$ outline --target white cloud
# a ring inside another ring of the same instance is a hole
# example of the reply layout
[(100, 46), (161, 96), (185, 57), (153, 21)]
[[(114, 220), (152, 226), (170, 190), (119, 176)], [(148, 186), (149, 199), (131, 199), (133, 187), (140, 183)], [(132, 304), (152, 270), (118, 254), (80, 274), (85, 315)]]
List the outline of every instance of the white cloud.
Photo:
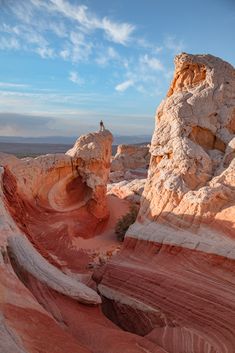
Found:
[(37, 32), (32, 28), (28, 26), (22, 26), (21, 32), (21, 36), (29, 43), (34, 44), (40, 47), (44, 47), (48, 45), (48, 43), (46, 39), (39, 33)]
[(33, 17), (34, 4), (33, 4), (29, 1), (22, 1), (18, 0), (18, 1), (11, 0), (7, 0), (6, 3), (6, 5), (18, 18), (19, 19), (25, 23), (31, 24)]
[[(50, 11), (55, 11), (61, 13), (66, 17), (71, 19), (79, 23), (79, 25), (83, 27), (88, 30), (103, 30), (107, 38), (108, 39), (116, 43), (125, 45), (130, 39), (131, 35), (135, 29), (134, 25), (128, 23), (118, 22), (113, 21), (106, 17), (100, 18), (88, 11), (87, 7), (83, 5), (74, 5), (64, 0), (50, 0), (49, 5), (42, 1), (41, 5), (45, 7)], [(36, 4), (41, 4), (38, 0)]]
[(102, 49), (98, 55), (95, 61), (96, 61), (96, 63), (102, 66), (106, 66), (109, 62), (119, 61), (121, 59), (117, 51), (112, 47), (107, 47), (109, 48), (102, 48)]
[(58, 37), (63, 38), (67, 36), (67, 30), (65, 24), (61, 21), (52, 22), (50, 21), (49, 23), (45, 21), (44, 20), (43, 25), (42, 23), (43, 29), (47, 29), (47, 28), (57, 35)]
[(73, 71), (72, 70), (69, 74), (69, 80), (74, 83), (80, 85), (84, 82), (83, 81), (79, 76), (77, 72)]
[(164, 69), (164, 67), (162, 63), (159, 59), (154, 57), (149, 57), (146, 53), (144, 56), (140, 57), (140, 63), (149, 67), (150, 69), (158, 71), (163, 71)]
[(17, 83), (1, 82), (0, 83), (0, 87), (16, 88), (24, 88), (29, 87), (29, 85)]
[(82, 60), (87, 60), (87, 59), (91, 53), (92, 49), (92, 43), (88, 41), (85, 37), (83, 33), (77, 32), (71, 32), (70, 35), (70, 41), (71, 43), (67, 45), (70, 47), (71, 58), (73, 62), (76, 62)]
[(142, 37), (135, 39), (137, 45), (142, 48), (147, 49), (153, 54), (158, 54), (163, 51), (163, 46), (157, 46), (156, 44), (149, 41), (145, 38), (140, 38)]
[(102, 28), (103, 28), (108, 38), (113, 42), (125, 45), (130, 39), (131, 35), (135, 28), (134, 26), (128, 23), (116, 23), (111, 21), (107, 18), (104, 18), (101, 23), (102, 23), (101, 29)]
[[(7, 15), (0, 25), (0, 31), (2, 35), (0, 39), (0, 49), (9, 49), (35, 52), (43, 58), (56, 58), (65, 60), (74, 63), (97, 64), (103, 67), (109, 66), (108, 79), (106, 77), (106, 86), (120, 82), (114, 89), (119, 92), (123, 92), (132, 86), (136, 91), (149, 95), (168, 81), (171, 74), (171, 68), (166, 55), (170, 57), (183, 48), (183, 43), (172, 36), (166, 37), (163, 43), (153, 43), (146, 38), (144, 33), (139, 36), (135, 34), (135, 26), (130, 23), (114, 20), (109, 17), (103, 17), (93, 12), (86, 6), (80, 4), (86, 1), (58, 0), (12, 0), (8, 0), (3, 3), (15, 16), (13, 21), (7, 23)], [(65, 78), (76, 84), (82, 84), (83, 81), (76, 71), (76, 65), (75, 70), (71, 72), (68, 78), (65, 73)], [(94, 85), (103, 79), (98, 74), (94, 81)], [(116, 44), (131, 45), (131, 49), (122, 48)]]
[(157, 96), (162, 93), (160, 88), (166, 79), (165, 73), (167, 72), (167, 68), (165, 68), (162, 62), (159, 58), (145, 54), (146, 55), (141, 55), (133, 61), (131, 61), (126, 69), (126, 71), (123, 82), (115, 87), (116, 90), (121, 92), (124, 91), (132, 85), (137, 92), (150, 96)]
[(19, 32), (20, 32), (18, 27), (16, 26), (11, 26), (5, 23), (2, 23), (0, 26), (0, 31), (10, 34), (17, 34), (18, 36)]
[(134, 82), (132, 80), (129, 80), (125, 81), (119, 84), (115, 87), (116, 91), (120, 92), (124, 92), (125, 91), (130, 87), (134, 85)]
[(69, 58), (70, 56), (70, 51), (67, 49), (63, 49), (65, 50), (61, 50), (59, 53), (59, 56), (65, 60)]
[(35, 49), (35, 52), (39, 54), (41, 57), (45, 59), (46, 58), (50, 58), (54, 57), (54, 50), (52, 48), (46, 47), (39, 47)]
[(172, 51), (174, 55), (182, 52), (185, 46), (182, 40), (178, 41), (177, 41), (175, 37), (171, 36), (169, 36), (165, 39), (164, 43), (166, 48)]
[(12, 27), (4, 23), (0, 27), (0, 32), (4, 33), (0, 39), (0, 49), (4, 50), (5, 49), (9, 49), (31, 51), (37, 53), (43, 58), (51, 58), (55, 56), (54, 50), (50, 46), (48, 42), (41, 33), (38, 33), (32, 26), (23, 24), (16, 26)]
[(3, 50), (12, 50), (10, 49), (16, 50), (20, 48), (20, 44), (18, 40), (16, 38), (12, 37), (8, 38), (10, 37), (5, 38), (7, 37), (1, 37), (0, 40), (0, 49)]
[(81, 61), (87, 61), (92, 52), (92, 50), (93, 44), (89, 41), (87, 39), (84, 35), (84, 34), (80, 32), (76, 32), (72, 31), (69, 35), (69, 37), (64, 44), (63, 49), (57, 54), (64, 60), (69, 60), (73, 62), (74, 63)]

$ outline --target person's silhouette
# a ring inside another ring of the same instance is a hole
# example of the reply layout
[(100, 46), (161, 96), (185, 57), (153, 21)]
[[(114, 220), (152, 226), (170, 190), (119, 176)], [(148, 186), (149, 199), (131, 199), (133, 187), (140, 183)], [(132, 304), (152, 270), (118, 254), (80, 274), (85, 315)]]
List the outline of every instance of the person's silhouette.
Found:
[(104, 131), (105, 129), (103, 121), (101, 119), (100, 124), (100, 131)]

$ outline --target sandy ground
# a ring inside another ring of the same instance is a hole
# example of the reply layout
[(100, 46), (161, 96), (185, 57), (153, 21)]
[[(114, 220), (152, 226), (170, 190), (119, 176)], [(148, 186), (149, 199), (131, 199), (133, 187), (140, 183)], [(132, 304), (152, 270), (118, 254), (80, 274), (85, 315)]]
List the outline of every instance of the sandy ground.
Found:
[(73, 245), (80, 249), (89, 250), (93, 252), (94, 251), (105, 253), (108, 251), (112, 251), (122, 244), (118, 240), (115, 232), (115, 227), (117, 220), (129, 211), (130, 204), (128, 201), (124, 200), (112, 195), (108, 195), (108, 203), (110, 211), (110, 215), (109, 219), (101, 231), (96, 237), (88, 239), (78, 238), (74, 238)]

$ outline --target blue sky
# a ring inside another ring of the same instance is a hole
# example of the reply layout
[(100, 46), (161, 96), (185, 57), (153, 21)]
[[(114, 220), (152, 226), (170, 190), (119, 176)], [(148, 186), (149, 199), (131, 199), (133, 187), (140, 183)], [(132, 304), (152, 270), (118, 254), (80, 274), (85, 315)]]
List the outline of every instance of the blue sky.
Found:
[(152, 133), (156, 108), (165, 95), (172, 78), (174, 67), (173, 62), (174, 56), (182, 51), (192, 53), (208, 53), (218, 56), (235, 65), (235, 1), (229, 0), (112, 0), (0, 0), (0, 135), (41, 136), (59, 135), (66, 136), (78, 135), (96, 129), (101, 118), (115, 135), (146, 135)]

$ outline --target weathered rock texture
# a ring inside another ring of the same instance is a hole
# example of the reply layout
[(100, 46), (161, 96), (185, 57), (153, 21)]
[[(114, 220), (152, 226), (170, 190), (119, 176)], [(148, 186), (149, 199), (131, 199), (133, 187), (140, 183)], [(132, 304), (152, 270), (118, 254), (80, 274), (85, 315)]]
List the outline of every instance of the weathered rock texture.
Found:
[[(109, 173), (112, 135), (107, 131), (82, 136), (67, 154), (50, 155), (21, 160), (6, 154), (0, 154), (0, 330), (0, 353), (121, 353), (125, 352), (136, 353), (165, 353), (156, 344), (134, 334), (123, 331), (106, 318), (98, 305), (101, 301), (94, 282), (91, 278), (91, 272), (88, 268), (91, 258), (87, 246), (93, 240), (97, 244), (109, 236), (114, 236), (107, 227), (114, 227), (117, 215), (122, 216), (121, 207), (129, 208), (125, 201), (106, 197), (106, 187)], [(112, 214), (109, 218), (109, 209)], [(82, 244), (83, 248), (78, 247)]]
[(119, 145), (117, 149), (117, 153), (112, 160), (111, 167), (110, 180), (114, 182), (119, 181), (125, 179), (129, 179), (141, 178), (146, 177), (149, 164), (150, 157), (149, 150), (149, 146), (141, 145)]
[[(9, 211), (20, 228), (28, 237), (40, 253), (48, 258), (52, 264), (56, 264), (59, 267), (68, 266), (74, 269), (79, 269), (86, 255), (80, 252), (80, 259), (76, 257), (77, 252), (73, 250), (73, 243), (75, 238), (89, 238), (99, 233), (109, 215), (106, 194), (107, 182), (109, 173), (112, 137), (110, 132), (106, 131), (101, 133), (95, 133), (83, 136), (77, 141), (73, 149), (69, 151), (67, 156), (62, 154), (41, 156), (34, 159), (27, 159), (21, 160), (9, 155), (1, 155), (1, 164), (4, 168), (3, 181), (4, 192)], [(42, 253), (45, 248), (50, 249), (49, 253)]]
[(141, 145), (119, 145), (117, 149), (117, 152), (112, 161), (111, 166), (111, 172), (128, 170), (131, 169), (145, 168), (148, 167), (149, 162), (150, 158), (149, 150), (149, 146)]
[(115, 183), (108, 184), (107, 190), (109, 195), (114, 195), (121, 199), (124, 199), (131, 202), (132, 203), (139, 204), (144, 188), (146, 181), (146, 179), (133, 179), (131, 180), (125, 180)]
[(108, 192), (110, 194), (115, 195), (121, 199), (125, 199), (133, 203), (139, 204), (140, 200), (146, 180), (149, 163), (150, 159), (149, 146), (141, 145), (119, 145), (117, 151), (116, 155), (113, 157), (111, 165), (111, 171), (109, 179)]
[(140, 210), (136, 223), (129, 228), (121, 253), (106, 266), (103, 273), (97, 274), (98, 287), (103, 297), (104, 310), (110, 318), (129, 331), (144, 335), (170, 353), (233, 353), (235, 348), (235, 167), (234, 151), (235, 131), (235, 70), (230, 64), (210, 55), (189, 55), (184, 53), (175, 57), (175, 75), (167, 96), (159, 106), (156, 116), (156, 126), (151, 145), (151, 161), (146, 185), (143, 193)]

